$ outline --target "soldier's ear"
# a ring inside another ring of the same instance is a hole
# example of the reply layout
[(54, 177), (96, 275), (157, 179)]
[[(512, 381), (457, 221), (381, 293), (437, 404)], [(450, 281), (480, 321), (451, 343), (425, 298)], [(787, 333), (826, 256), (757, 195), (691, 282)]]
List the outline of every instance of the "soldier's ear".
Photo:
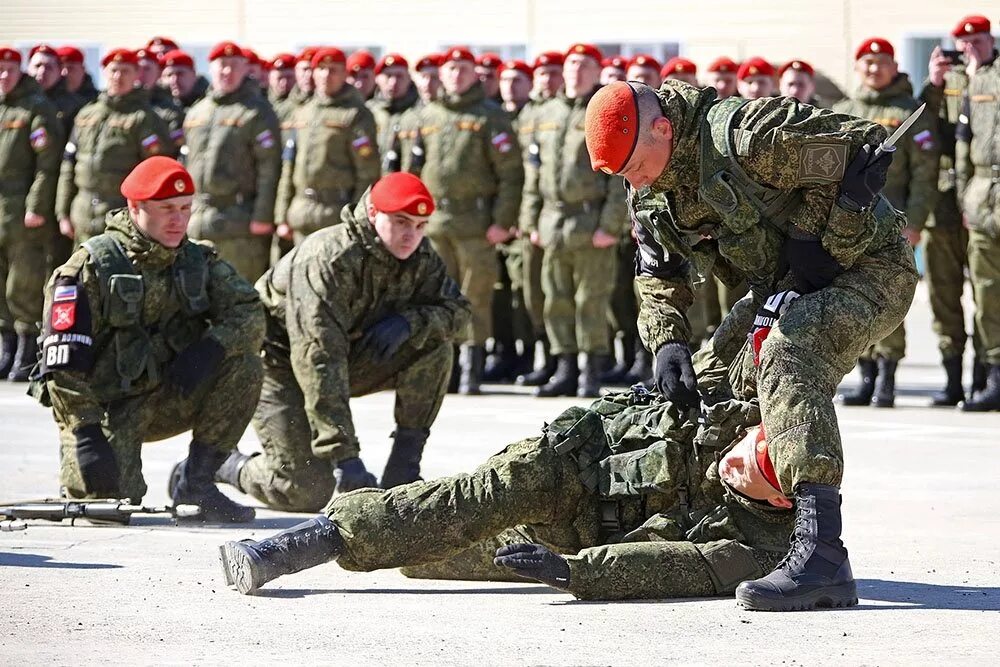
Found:
[(673, 137), (673, 127), (671, 121), (663, 115), (654, 119), (651, 126), (651, 132), (653, 137), (657, 142), (672, 143)]
[(370, 223), (374, 224), (375, 218), (377, 214), (377, 210), (371, 202), (367, 202), (367, 213), (368, 219)]

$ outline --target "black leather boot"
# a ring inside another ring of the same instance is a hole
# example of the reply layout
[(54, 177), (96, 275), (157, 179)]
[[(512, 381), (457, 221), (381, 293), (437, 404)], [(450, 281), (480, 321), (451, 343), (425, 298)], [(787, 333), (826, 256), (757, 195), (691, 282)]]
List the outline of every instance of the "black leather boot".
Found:
[(880, 408), (890, 408), (894, 407), (895, 392), (895, 375), (898, 362), (880, 358), (877, 363), (878, 368), (874, 391), (872, 399), (872, 406)]
[(18, 336), (14, 331), (8, 330), (4, 330), (0, 332), (0, 377), (5, 378), (10, 372), (13, 365), (18, 346)]
[(234, 586), (243, 595), (252, 593), (266, 583), (284, 575), (301, 571), (336, 559), (343, 551), (344, 543), (336, 525), (323, 515), (317, 517), (260, 541), (247, 540), (227, 542), (219, 547), (224, 576), (228, 586)]
[(514, 378), (514, 371), (518, 358), (514, 347), (500, 343), (495, 343), (493, 352), (487, 355), (482, 375), (482, 381), (490, 383), (511, 383)]
[(841, 540), (841, 498), (838, 487), (802, 482), (795, 490), (796, 523), (789, 551), (773, 572), (762, 578), (741, 583), (736, 590), (736, 601), (748, 610), (763, 611), (784, 611), (807, 610), (819, 607), (844, 607), (858, 604), (857, 593), (847, 551)]
[(866, 359), (858, 359), (858, 368), (861, 379), (861, 383), (857, 390), (842, 393), (837, 396), (837, 400), (844, 405), (849, 406), (865, 406), (870, 404), (874, 393), (876, 377), (877, 377), (877, 367), (874, 360)]
[(984, 389), (976, 394), (974, 399), (969, 400), (962, 404), (961, 410), (968, 412), (983, 412), (996, 411), (1000, 410), (1000, 365), (988, 366), (987, 378)]
[(956, 356), (943, 359), (942, 364), (946, 373), (946, 383), (944, 388), (932, 395), (932, 405), (953, 407), (965, 400), (962, 379), (963, 370), (961, 356)]
[(27, 382), (31, 371), (37, 361), (37, 345), (36, 336), (31, 334), (17, 334), (17, 347), (7, 379), (13, 382)]
[(212, 523), (244, 523), (254, 520), (255, 510), (251, 507), (241, 505), (225, 496), (216, 486), (214, 477), (228, 457), (227, 453), (211, 446), (192, 441), (188, 457), (175, 467), (176, 479), (172, 476), (170, 488), (173, 505), (197, 505), (200, 509), (199, 520)]
[(365, 465), (359, 457), (353, 457), (335, 462), (333, 466), (334, 488), (334, 496), (363, 488), (377, 488), (378, 482), (374, 475), (366, 469)]
[(635, 363), (636, 359), (636, 351), (635, 338), (630, 336), (626, 336), (622, 339), (623, 349), (623, 354), (621, 360), (609, 369), (600, 373), (598, 380), (604, 384), (623, 384), (627, 375)]
[(559, 355), (555, 372), (547, 383), (535, 390), (535, 396), (542, 397), (576, 396), (578, 385), (578, 376), (579, 372), (576, 353)]
[(608, 359), (607, 355), (585, 354), (583, 367), (579, 375), (576, 396), (583, 398), (595, 398), (600, 396), (601, 382), (599, 379), (600, 373), (600, 369), (606, 366)]
[(447, 390), (447, 393), (454, 394), (458, 393), (459, 382), (461, 374), (460, 358), (461, 354), (461, 349), (458, 345), (453, 346), (452, 369)]
[(397, 427), (393, 435), (393, 445), (385, 467), (381, 481), (381, 488), (386, 489), (420, 480), (420, 464), (423, 450), (429, 434), (429, 429), (417, 429)]
[(623, 378), (623, 382), (629, 386), (637, 384), (646, 384), (653, 378), (653, 356), (644, 346), (641, 341), (637, 341), (637, 346), (634, 363), (628, 372)]
[(977, 358), (974, 360), (972, 376), (972, 382), (970, 390), (970, 398), (975, 399), (977, 394), (985, 389), (987, 381), (988, 370), (988, 365)]
[(467, 345), (462, 347), (460, 360), (461, 372), (458, 389), (458, 393), (462, 395), (477, 395), (481, 394), (480, 381), (486, 352), (482, 346)]
[(557, 363), (556, 357), (551, 354), (549, 344), (546, 338), (541, 338), (543, 357), (543, 362), (541, 366), (527, 374), (519, 376), (516, 381), (516, 384), (522, 386), (541, 386), (547, 383), (555, 372)]

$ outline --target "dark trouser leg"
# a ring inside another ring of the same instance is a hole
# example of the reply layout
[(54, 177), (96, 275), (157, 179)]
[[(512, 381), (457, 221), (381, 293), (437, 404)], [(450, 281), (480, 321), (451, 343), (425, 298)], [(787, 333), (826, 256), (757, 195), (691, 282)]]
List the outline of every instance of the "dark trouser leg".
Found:
[(962, 297), (966, 280), (965, 271), (968, 261), (968, 232), (962, 224), (961, 215), (958, 210), (954, 190), (941, 193), (934, 214), (934, 225), (926, 228), (923, 235), (925, 256), (925, 275), (933, 320), (933, 328), (939, 339), (938, 344), (942, 359), (961, 357), (964, 353), (967, 336)]

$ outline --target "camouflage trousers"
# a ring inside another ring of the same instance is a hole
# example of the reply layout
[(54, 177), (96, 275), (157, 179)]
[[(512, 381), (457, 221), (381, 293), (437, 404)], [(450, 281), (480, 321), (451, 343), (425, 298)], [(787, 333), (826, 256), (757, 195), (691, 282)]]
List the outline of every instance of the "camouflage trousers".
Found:
[[(491, 564), (494, 550), (503, 543), (536, 541), (568, 556), (571, 574), (568, 592), (581, 599), (626, 599), (706, 596), (731, 593), (739, 582), (771, 570), (782, 552), (751, 547), (736, 539), (710, 535), (710, 541), (672, 540), (601, 544), (602, 500), (580, 482), (578, 466), (567, 457), (557, 454), (545, 438), (533, 438), (513, 443), (471, 473), (405, 485), (386, 491), (366, 489), (335, 497), (324, 511), (345, 537), (345, 551), (337, 561), (346, 570), (363, 571), (402, 567), (408, 576), (441, 578), (520, 581)], [(713, 525), (727, 525), (724, 509), (712, 520)], [(640, 504), (640, 498), (623, 501)]]
[[(212, 378), (204, 382), (189, 397), (183, 397), (172, 387), (163, 384), (149, 393), (113, 402), (106, 406), (106, 416), (101, 425), (115, 454), (119, 470), (121, 496), (137, 502), (146, 494), (147, 486), (142, 474), (141, 449), (143, 443), (165, 439), (192, 430), (192, 440), (227, 452), (235, 448), (249, 422), (261, 388), (262, 373), (260, 359), (256, 354), (247, 354), (226, 359)], [(58, 403), (54, 400), (53, 413), (59, 427), (61, 450), (61, 483), (70, 497), (87, 498), (74, 449), (77, 441), (61, 416)]]
[(977, 305), (975, 320), (975, 331), (982, 348), (981, 360), (990, 365), (1000, 365), (1000, 240), (986, 233), (970, 229), (969, 233), (968, 260), (974, 298)]
[(578, 352), (603, 355), (609, 353), (607, 312), (615, 282), (616, 249), (590, 247), (569, 249), (561, 247), (550, 247), (545, 249), (542, 269), (542, 286), (545, 297), (544, 314), (545, 326), (553, 354), (574, 354)]
[(528, 239), (522, 239), (523, 251), (521, 280), (526, 310), (536, 337), (541, 337), (545, 332), (544, 313), (544, 304), (545, 300), (541, 280), (544, 249), (532, 244)]
[(635, 257), (637, 250), (637, 246), (634, 240), (629, 236), (620, 242), (616, 248), (617, 260), (613, 290), (610, 299), (608, 314), (608, 319), (613, 335), (620, 331), (624, 339), (638, 341), (638, 301), (635, 289), (634, 279), (635, 273)]
[(0, 330), (13, 331), (27, 335), (38, 335), (38, 323), (42, 316), (47, 260), (52, 232), (49, 225), (32, 229), (24, 227), (25, 206), (23, 196), (1, 196), (0, 201)]
[(440, 234), (430, 237), (432, 246), (444, 262), (450, 277), (455, 280), (470, 303), (472, 312), (472, 319), (470, 327), (464, 339), (456, 342), (479, 346), (483, 346), (492, 333), (492, 306), (493, 288), (497, 278), (496, 248), (487, 242), (485, 238), (455, 238), (449, 235)]
[(745, 282), (741, 282), (736, 286), (731, 288), (715, 277), (713, 273), (709, 272), (704, 281), (695, 288), (695, 300), (688, 312), (692, 333), (690, 343), (693, 349), (697, 349), (714, 334), (721, 322), (737, 302), (745, 296), (749, 290), (748, 286)]
[(906, 338), (905, 325), (901, 322), (888, 336), (868, 347), (862, 358), (875, 361), (882, 359), (898, 362), (905, 357), (906, 345)]
[[(332, 462), (358, 456), (360, 452), (358, 442), (344, 434), (343, 442), (333, 447), (329, 456), (317, 457), (311, 447), (312, 433), (306, 413), (303, 394), (287, 357), (269, 352), (265, 345), (263, 389), (253, 417), (253, 424), (262, 444), (263, 454), (251, 458), (242, 469), (239, 480), (241, 489), (272, 508), (287, 511), (318, 511), (329, 500), (334, 488)], [(351, 396), (361, 396), (387, 389), (395, 389), (396, 396), (394, 412), (395, 423), (401, 427), (419, 429), (431, 427), (441, 407), (451, 370), (453, 350), (451, 341), (418, 348), (405, 343), (388, 362), (374, 362), (369, 350), (357, 344), (352, 346), (349, 361), (350, 393), (339, 398), (347, 407)]]
[[(962, 223), (962, 217), (958, 209), (954, 189), (941, 193), (935, 208), (932, 223), (923, 232), (925, 259), (925, 276), (933, 319), (933, 329), (938, 338), (938, 345), (942, 359), (961, 357), (965, 349), (967, 338), (965, 314), (962, 303), (962, 297), (966, 281), (969, 235)], [(978, 338), (974, 336), (973, 341), (978, 358), (980, 355)]]

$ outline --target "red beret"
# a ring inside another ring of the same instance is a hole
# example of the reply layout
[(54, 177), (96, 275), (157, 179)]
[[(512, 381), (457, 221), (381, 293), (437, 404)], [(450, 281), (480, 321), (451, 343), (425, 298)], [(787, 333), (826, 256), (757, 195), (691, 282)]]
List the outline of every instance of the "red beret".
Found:
[(970, 15), (961, 19), (951, 33), (956, 38), (978, 33), (990, 33), (991, 29), (991, 23), (987, 17), (979, 15)]
[(65, 63), (69, 63), (69, 62), (82, 64), (84, 61), (84, 53), (75, 47), (66, 45), (58, 48), (56, 50), (61, 62)]
[(166, 50), (179, 50), (180, 48), (178, 44), (173, 40), (169, 38), (161, 36), (157, 36), (150, 39), (145, 48), (156, 48)]
[(803, 72), (811, 77), (815, 77), (814, 68), (808, 63), (801, 60), (791, 60), (780, 67), (778, 71), (778, 77), (782, 76), (787, 70), (791, 69)]
[(311, 64), (312, 59), (315, 53), (318, 49), (318, 47), (306, 47), (298, 54), (297, 58), (297, 62), (305, 62)]
[(398, 67), (409, 68), (408, 62), (401, 54), (395, 53), (389, 53), (382, 57), (376, 65), (375, 68), (375, 73), (379, 74), (387, 67), (400, 66)]
[(638, 100), (634, 88), (626, 82), (616, 82), (604, 86), (595, 93), (587, 107), (585, 119), (585, 130), (586, 142), (593, 170), (600, 170), (606, 173), (617, 173), (625, 166), (632, 155), (638, 139)]
[(344, 53), (341, 49), (334, 47), (323, 47), (316, 50), (311, 60), (311, 67), (315, 69), (321, 66), (327, 67), (327, 66), (338, 63), (342, 64), (346, 64), (346, 58)]
[(376, 64), (375, 60), (372, 54), (364, 50), (359, 50), (352, 53), (346, 61), (346, 67), (349, 72), (357, 72), (363, 69), (374, 69)]
[(577, 43), (570, 46), (565, 55), (567, 57), (572, 54), (580, 54), (594, 59), (598, 64), (602, 62), (603, 58), (603, 55), (597, 46), (591, 44)]
[(631, 58), (628, 63), (627, 67), (637, 66), (653, 68), (658, 71), (661, 69), (661, 65), (659, 61), (650, 55), (646, 54), (638, 54)]
[(22, 63), (22, 58), (21, 53), (17, 50), (13, 48), (5, 46), (1, 46), (0, 49), (0, 61), (9, 61), (17, 63)]
[(548, 65), (557, 65), (561, 67), (564, 63), (564, 57), (561, 52), (553, 51), (548, 51), (540, 54), (536, 57), (534, 64), (535, 68)]
[(296, 60), (296, 55), (289, 53), (278, 53), (269, 61), (267, 65), (269, 69), (288, 69), (294, 67)]
[(136, 61), (151, 60), (162, 66), (161, 60), (156, 53), (146, 48), (141, 48), (135, 51)]
[(134, 201), (159, 200), (185, 195), (193, 195), (196, 191), (190, 174), (178, 161), (165, 156), (154, 156), (140, 162), (122, 182), (120, 192), (127, 199)]
[(727, 56), (723, 56), (716, 59), (710, 63), (707, 69), (708, 72), (731, 73), (737, 73), (739, 66), (737, 63)]
[(258, 54), (252, 49), (248, 47), (242, 47), (241, 50), (244, 56), (250, 64), (256, 64), (260, 65), (262, 62)]
[(442, 65), (444, 62), (457, 61), (465, 61), (475, 63), (476, 60), (471, 51), (465, 47), (456, 46), (447, 51), (444, 55)]
[(417, 62), (414, 68), (416, 71), (420, 71), (425, 68), (432, 67), (439, 67), (443, 61), (443, 56), (440, 54), (435, 54), (431, 53), (424, 56)]
[(210, 62), (222, 57), (238, 57), (245, 58), (242, 48), (231, 41), (224, 41), (215, 45), (208, 54), (208, 58)]
[(435, 209), (434, 201), (426, 186), (417, 176), (406, 172), (396, 172), (384, 176), (373, 185), (370, 193), (369, 200), (376, 210), (386, 213), (404, 212), (410, 215), (423, 217), (431, 215)]
[(533, 74), (532, 68), (524, 61), (519, 59), (512, 59), (503, 63), (501, 70), (501, 73), (510, 70), (517, 71), (531, 78)]
[(601, 63), (602, 67), (610, 67), (625, 70), (630, 62), (624, 56), (616, 55), (615, 56), (607, 57)]
[(194, 69), (194, 62), (192, 57), (184, 51), (178, 49), (174, 49), (167, 52), (162, 55), (161, 60), (163, 67), (175, 66), (176, 67), (186, 67)]
[(499, 71), (503, 63), (501, 57), (495, 53), (489, 52), (479, 55), (476, 59), (476, 63), (478, 66), (489, 67)]
[(695, 63), (688, 59), (680, 57), (673, 57), (664, 66), (661, 71), (661, 76), (665, 78), (670, 75), (675, 74), (686, 74), (697, 75), (697, 67)]
[(773, 65), (761, 57), (755, 56), (744, 61), (739, 67), (737, 74), (738, 80), (744, 80), (749, 77), (754, 76), (775, 76), (775, 71)]
[(58, 53), (54, 48), (47, 44), (41, 43), (43, 44), (38, 44), (32, 47), (29, 52), (29, 59), (39, 52), (45, 55), (50, 55), (58, 58)]
[(113, 62), (129, 64), (138, 66), (138, 58), (135, 52), (128, 49), (119, 48), (108, 52), (101, 60), (101, 67), (106, 67)]
[(872, 54), (876, 55), (885, 54), (894, 58), (894, 49), (891, 43), (883, 38), (874, 37), (866, 40), (859, 46), (855, 53), (855, 61), (866, 55)]

